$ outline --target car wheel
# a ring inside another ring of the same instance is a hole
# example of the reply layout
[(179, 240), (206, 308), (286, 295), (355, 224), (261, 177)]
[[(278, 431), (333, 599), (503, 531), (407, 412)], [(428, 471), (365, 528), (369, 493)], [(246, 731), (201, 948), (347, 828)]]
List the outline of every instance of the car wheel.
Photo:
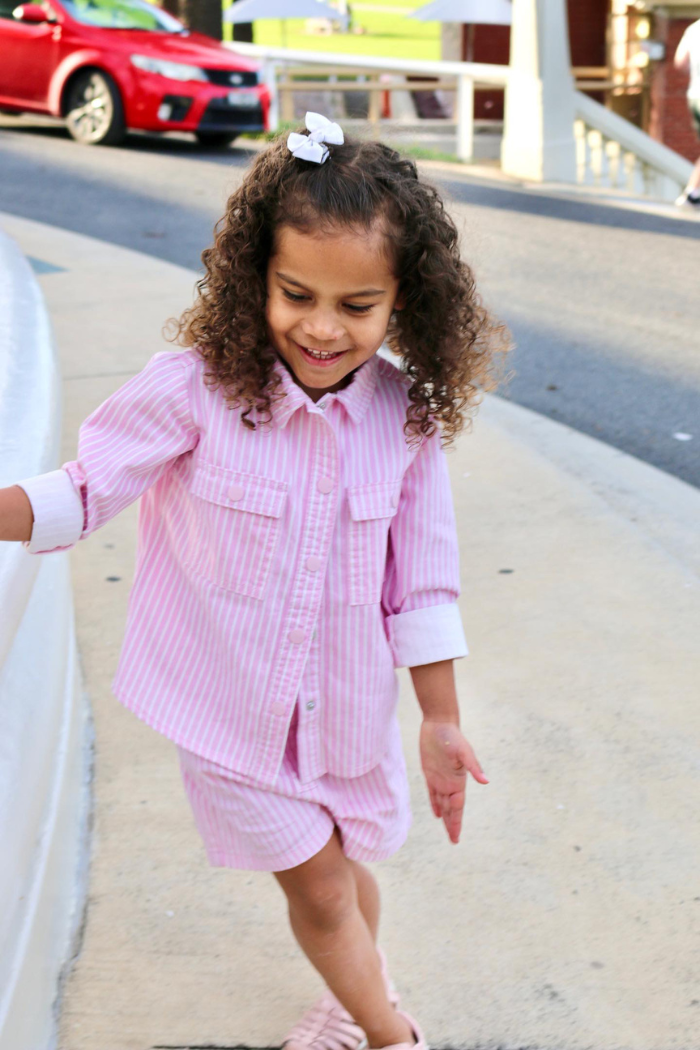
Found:
[(195, 137), (201, 145), (208, 148), (219, 149), (225, 148), (235, 140), (236, 135), (228, 132), (213, 132), (199, 131), (195, 133)]
[(79, 75), (69, 87), (66, 102), (66, 121), (69, 132), (76, 141), (88, 145), (114, 145), (123, 140), (125, 133), (125, 126), (122, 100), (116, 85), (108, 74), (92, 70)]

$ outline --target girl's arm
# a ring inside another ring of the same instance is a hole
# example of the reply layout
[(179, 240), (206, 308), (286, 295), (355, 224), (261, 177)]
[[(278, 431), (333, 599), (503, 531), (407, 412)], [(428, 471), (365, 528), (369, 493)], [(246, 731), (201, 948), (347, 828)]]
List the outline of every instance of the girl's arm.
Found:
[(137, 499), (160, 478), (174, 460), (197, 446), (198, 434), (191, 407), (191, 387), (195, 379), (195, 360), (191, 354), (164, 352), (156, 355), (141, 372), (128, 381), (91, 414), (81, 427), (77, 458), (62, 469), (17, 482), (28, 498), (33, 516), (29, 549), (32, 554), (68, 549), (100, 527)]
[(31, 538), (33, 523), (33, 514), (30, 501), (23, 489), (17, 485), (0, 489), (0, 541), (7, 541), (28, 542)]
[(421, 762), (433, 811), (437, 818), (442, 818), (451, 841), (457, 843), (459, 839), (466, 796), (466, 783), (468, 773), (480, 784), (489, 783), (472, 748), (459, 729), (459, 711), (452, 659), (410, 668), (413, 684), (424, 716), (420, 736), (420, 748)]
[(440, 436), (437, 432), (422, 445), (404, 476), (399, 503), (390, 531), (390, 543), (383, 597), (389, 643), (397, 666), (408, 666), (424, 717), (420, 737), (421, 760), (433, 811), (444, 823), (451, 841), (459, 841), (468, 772), (480, 783), (488, 783), (472, 749), (459, 729), (459, 713), (452, 661), (467, 654), (457, 602), (459, 591), (459, 565), (457, 535), (446, 458), (440, 446)]
[(409, 668), (414, 688), (425, 719), (436, 723), (449, 723), (459, 726), (460, 720), (452, 660), (445, 660)]

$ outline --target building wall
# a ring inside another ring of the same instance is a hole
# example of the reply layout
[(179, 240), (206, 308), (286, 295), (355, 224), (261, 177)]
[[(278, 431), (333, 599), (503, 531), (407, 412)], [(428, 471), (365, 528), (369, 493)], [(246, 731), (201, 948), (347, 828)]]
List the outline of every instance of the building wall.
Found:
[[(478, 25), (473, 27), (473, 61), (478, 62), (507, 65), (509, 61), (510, 41), (510, 27), (499, 25)], [(476, 90), (475, 95), (475, 115), (476, 119), (503, 120), (504, 112), (504, 92), (501, 88), (492, 90)], [(462, 60), (467, 60), (469, 26), (463, 26), (462, 39)]]
[[(689, 159), (695, 160), (700, 153), (700, 146), (689, 115), (686, 96), (688, 76), (675, 70), (673, 64), (674, 54), (685, 28), (700, 16), (700, 1), (680, 0), (661, 3), (649, 0), (636, 8), (653, 16), (652, 37), (665, 45), (666, 52), (664, 61), (653, 62), (649, 72), (650, 88), (650, 124), (648, 129), (652, 137)], [(601, 67), (607, 65), (607, 29), (611, 0), (567, 0), (570, 34), (572, 67)], [(507, 26), (478, 25), (472, 28), (473, 60), (478, 62), (507, 64), (509, 60), (510, 30)], [(477, 119), (503, 120), (504, 92), (496, 90), (476, 91), (475, 112)], [(468, 56), (469, 26), (462, 26), (460, 59), (466, 60)], [(453, 31), (450, 37), (450, 58), (457, 58), (458, 38)], [(602, 93), (589, 92), (600, 101), (605, 101)]]
[(606, 44), (606, 35), (610, 0), (567, 0), (572, 66), (577, 67), (596, 66), (601, 67), (607, 65)]
[[(606, 28), (610, 0), (567, 0), (571, 42), (572, 66), (604, 66), (606, 62)], [(509, 64), (510, 28), (506, 26), (477, 25), (473, 27), (473, 61), (500, 64)], [(502, 90), (476, 91), (475, 106), (476, 119), (488, 119), (503, 120), (504, 94)], [(462, 26), (462, 61), (467, 60), (469, 32), (468, 26)]]

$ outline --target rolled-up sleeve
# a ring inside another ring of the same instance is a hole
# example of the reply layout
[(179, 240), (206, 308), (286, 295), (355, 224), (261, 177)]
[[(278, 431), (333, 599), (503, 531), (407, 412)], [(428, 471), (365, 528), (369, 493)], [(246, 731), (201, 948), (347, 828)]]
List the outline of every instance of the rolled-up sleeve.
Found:
[(19, 482), (30, 500), (34, 518), (31, 540), (25, 545), (31, 553), (45, 553), (67, 549), (106, 523), (153, 485), (176, 458), (196, 446), (199, 434), (192, 418), (189, 387), (191, 355), (171, 352), (156, 354), (143, 371), (128, 382), (91, 414), (80, 428), (77, 460), (64, 464), (62, 469)]
[(388, 639), (396, 667), (413, 666), (466, 656), (468, 651), (457, 604), (459, 593), (459, 558), (456, 526), (446, 459), (440, 444), (440, 436), (438, 432), (424, 441), (404, 477), (398, 509), (391, 526), (387, 568), (382, 598)]

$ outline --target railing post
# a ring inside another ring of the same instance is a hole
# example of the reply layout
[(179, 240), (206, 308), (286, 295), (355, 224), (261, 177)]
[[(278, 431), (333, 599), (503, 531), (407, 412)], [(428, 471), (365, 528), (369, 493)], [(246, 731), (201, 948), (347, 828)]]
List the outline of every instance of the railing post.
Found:
[(294, 102), (292, 90), (289, 86), (292, 82), (292, 77), (290, 73), (289, 66), (285, 65), (282, 70), (282, 74), (278, 83), (278, 89), (280, 100), (280, 114), (282, 121), (289, 123), (294, 121)]
[(379, 79), (376, 74), (372, 74), (369, 78), (369, 93), (368, 120), (372, 129), (372, 134), (374, 138), (378, 138), (379, 134), (379, 123), (381, 115), (381, 99), (380, 94)]
[(460, 74), (457, 83), (457, 155), (459, 160), (467, 162), (473, 160), (474, 144), (474, 83), (472, 77), (464, 74)]
[(277, 83), (277, 64), (274, 60), (266, 59), (263, 66), (263, 78), (270, 94), (270, 103), (268, 120), (270, 132), (275, 132), (279, 130), (280, 115), (279, 110), (279, 95)]

